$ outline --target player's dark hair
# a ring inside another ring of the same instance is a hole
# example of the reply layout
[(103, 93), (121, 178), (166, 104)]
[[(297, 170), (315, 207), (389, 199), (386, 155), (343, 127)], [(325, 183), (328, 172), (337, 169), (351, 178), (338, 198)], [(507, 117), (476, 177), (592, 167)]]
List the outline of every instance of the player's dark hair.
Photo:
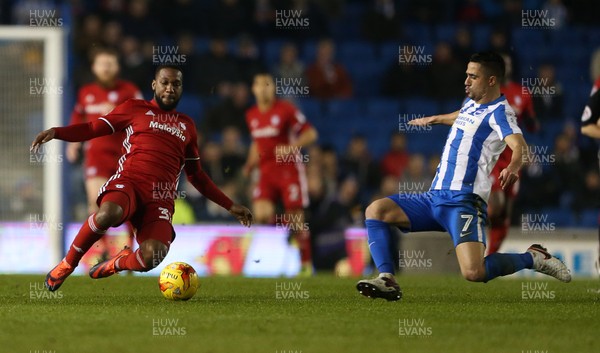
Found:
[(496, 76), (499, 81), (503, 81), (505, 74), (505, 64), (503, 59), (498, 53), (490, 51), (485, 52), (480, 52), (476, 53), (471, 56), (469, 61), (472, 62), (481, 64), (481, 65), (488, 76)]
[(113, 56), (118, 59), (119, 57), (118, 51), (116, 49), (108, 47), (93, 47), (89, 52), (89, 59), (91, 64), (95, 61), (96, 57), (103, 54)]
[(163, 64), (158, 66), (157, 66), (154, 74), (155, 76), (156, 77), (162, 69), (173, 69), (179, 71), (183, 76), (183, 72), (181, 67), (176, 65)]

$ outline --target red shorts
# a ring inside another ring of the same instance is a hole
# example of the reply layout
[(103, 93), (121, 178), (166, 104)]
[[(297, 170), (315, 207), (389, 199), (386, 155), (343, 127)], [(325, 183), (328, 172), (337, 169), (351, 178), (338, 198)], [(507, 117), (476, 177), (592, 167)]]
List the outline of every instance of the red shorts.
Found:
[(503, 190), (501, 187), (499, 177), (501, 171), (505, 168), (500, 166), (496, 165), (493, 169), (489, 177), (492, 181), (492, 185), (491, 192), (503, 192), (507, 198), (511, 198), (512, 199), (516, 198), (519, 189), (519, 185), (520, 181), (518, 180), (511, 186)]
[(280, 167), (273, 169), (261, 169), (259, 180), (253, 192), (253, 196), (254, 200), (266, 199), (274, 203), (281, 201), (286, 210), (307, 208), (309, 203), (306, 177), (303, 165), (293, 166)]
[(115, 174), (118, 168), (118, 162), (120, 155), (108, 152), (87, 150), (84, 166), (84, 174), (86, 179), (97, 177), (108, 178)]
[(167, 199), (162, 199), (156, 196), (152, 189), (152, 185), (145, 182), (135, 181), (122, 177), (107, 181), (101, 188), (97, 202), (99, 206), (104, 202), (110, 201), (119, 204), (123, 210), (123, 216), (121, 222), (130, 221), (135, 229), (135, 235), (137, 243), (141, 244), (144, 240), (153, 239), (160, 241), (168, 247), (175, 237), (175, 233), (171, 223), (174, 210), (174, 204), (173, 200)]

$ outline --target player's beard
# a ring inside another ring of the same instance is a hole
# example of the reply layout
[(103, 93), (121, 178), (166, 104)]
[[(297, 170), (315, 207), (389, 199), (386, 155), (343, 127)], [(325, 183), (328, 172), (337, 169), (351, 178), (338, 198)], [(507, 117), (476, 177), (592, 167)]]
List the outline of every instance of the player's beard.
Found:
[(163, 110), (167, 111), (175, 109), (180, 99), (180, 97), (176, 99), (173, 103), (168, 105), (164, 103), (163, 103), (162, 99), (155, 91), (154, 94), (154, 99), (157, 103), (158, 106)]

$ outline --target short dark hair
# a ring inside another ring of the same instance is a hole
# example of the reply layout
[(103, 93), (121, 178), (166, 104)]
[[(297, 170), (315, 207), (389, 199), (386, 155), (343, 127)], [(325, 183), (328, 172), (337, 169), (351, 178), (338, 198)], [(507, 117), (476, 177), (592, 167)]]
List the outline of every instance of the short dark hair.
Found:
[(180, 66), (174, 65), (164, 64), (160, 64), (162, 65), (157, 66), (154, 74), (154, 77), (158, 77), (157, 76), (162, 69), (173, 69), (179, 71), (183, 76), (183, 72)]
[(481, 65), (488, 76), (496, 76), (499, 80), (503, 80), (505, 75), (505, 64), (503, 59), (498, 53), (490, 51), (485, 52), (480, 52), (476, 53), (471, 56), (469, 61), (472, 62), (481, 64)]

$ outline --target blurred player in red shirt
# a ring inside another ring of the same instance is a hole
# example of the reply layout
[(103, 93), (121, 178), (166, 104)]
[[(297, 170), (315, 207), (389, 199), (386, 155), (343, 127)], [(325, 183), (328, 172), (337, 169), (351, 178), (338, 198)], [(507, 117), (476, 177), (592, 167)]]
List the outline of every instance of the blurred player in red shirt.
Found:
[(72, 142), (80, 142), (122, 131), (126, 134), (123, 144), (124, 154), (120, 157), (117, 171), (101, 188), (97, 201), (100, 209), (91, 215), (82, 226), (63, 260), (47, 274), (45, 285), (51, 291), (56, 291), (73, 271), (83, 256), (104, 234), (108, 228), (117, 226), (129, 220), (137, 230), (136, 239), (140, 247), (134, 252), (127, 246), (115, 256), (92, 267), (89, 272), (91, 278), (107, 277), (123, 270), (144, 272), (156, 267), (167, 254), (171, 243), (176, 237), (171, 223), (180, 172), (184, 169), (189, 182), (208, 199), (225, 208), (245, 226), (251, 226), (253, 219), (251, 212), (243, 206), (236, 204), (224, 194), (217, 187), (201, 168), (195, 124), (191, 118), (175, 110), (182, 93), (183, 76), (180, 68), (172, 66), (158, 66), (152, 85), (155, 98), (151, 101), (131, 99), (119, 105), (109, 113), (91, 122), (46, 130), (37, 135), (30, 149), (36, 152), (40, 144), (45, 143), (55, 138)]
[[(115, 107), (131, 98), (141, 99), (142, 95), (139, 89), (133, 83), (118, 79), (119, 67), (117, 51), (106, 48), (101, 48), (93, 51), (91, 69), (97, 81), (82, 86), (77, 95), (77, 101), (71, 116), (71, 125), (94, 121), (111, 111)], [(125, 132), (119, 131), (111, 135), (104, 136), (88, 141), (85, 145), (84, 175), (88, 205), (88, 215), (95, 212), (99, 209), (95, 202), (100, 188), (117, 170), (119, 158), (122, 154), (122, 143), (125, 137)], [(81, 141), (67, 144), (66, 156), (71, 163), (77, 162), (82, 145)], [(109, 251), (108, 237), (103, 237), (105, 248), (105, 259), (110, 256)], [(128, 222), (129, 233), (130, 233), (129, 243), (130, 247), (132, 243), (133, 230)]]
[[(503, 190), (500, 184), (500, 172), (507, 167), (511, 160), (512, 154), (512, 149), (506, 148), (500, 155), (498, 160), (490, 176), (493, 180), (491, 192), (488, 204), (488, 217), (491, 227), (488, 238), (488, 242), (486, 250), (487, 254), (491, 254), (497, 252), (508, 232), (514, 200), (517, 196), (519, 185), (518, 181), (511, 186)], [(512, 81), (512, 58), (508, 55), (503, 53), (502, 57), (505, 63), (505, 79), (500, 89), (515, 112), (519, 126), (524, 126), (529, 132), (536, 132), (539, 128), (533, 107), (533, 102), (531, 96), (525, 91), (523, 86), (516, 82)]]
[[(257, 165), (259, 170), (259, 179), (253, 192), (253, 210), (257, 223), (266, 224), (274, 224), (285, 227), (290, 233), (290, 238), (296, 241), (300, 249), (302, 264), (301, 274), (309, 276), (313, 272), (309, 231), (305, 221), (304, 210), (309, 204), (304, 164), (307, 158), (300, 149), (317, 141), (318, 133), (306, 120), (305, 116), (292, 103), (276, 98), (276, 89), (273, 77), (268, 73), (259, 73), (254, 76), (252, 90), (257, 104), (246, 111), (246, 121), (253, 140), (244, 170), (246, 177)], [(276, 215), (276, 205), (280, 200), (285, 210), (285, 215)]]

